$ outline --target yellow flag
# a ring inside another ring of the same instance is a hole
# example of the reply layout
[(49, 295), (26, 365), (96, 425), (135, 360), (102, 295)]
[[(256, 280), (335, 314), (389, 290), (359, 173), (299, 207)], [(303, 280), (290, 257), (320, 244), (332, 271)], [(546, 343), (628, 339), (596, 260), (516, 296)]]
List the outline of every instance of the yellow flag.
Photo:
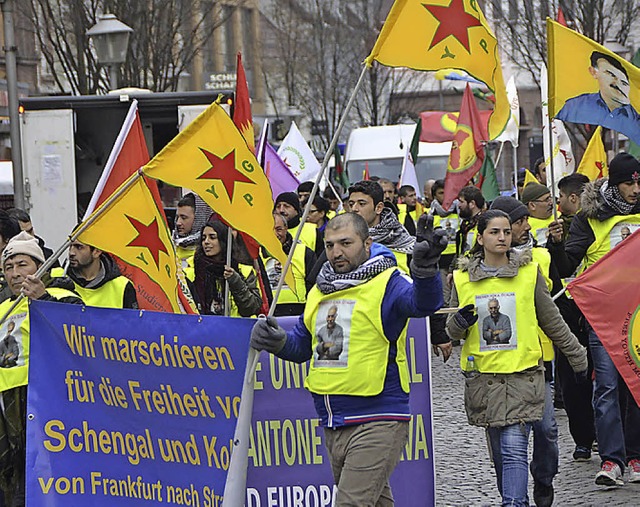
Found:
[[(251, 236), (284, 265), (288, 258), (274, 232), (273, 209), (274, 205), (271, 188), (264, 172), (232, 120), (218, 104), (212, 104), (156, 155), (142, 170), (146, 175), (173, 185), (188, 188), (195, 192), (232, 227)], [(292, 271), (287, 270), (287, 282), (290, 287), (294, 286)]]
[(591, 181), (608, 176), (607, 156), (602, 139), (602, 127), (598, 126), (589, 142), (578, 168), (576, 172), (587, 176)]
[(525, 169), (525, 176), (524, 183), (523, 187), (525, 187), (530, 183), (540, 183), (535, 176), (529, 169)]
[(488, 131), (490, 139), (495, 139), (504, 129), (510, 117), (510, 108), (499, 58), (497, 41), (478, 5), (477, 0), (396, 0), (393, 5), (371, 53), (364, 61), (370, 66), (374, 60), (389, 67), (406, 67), (418, 70), (437, 71), (441, 69), (453, 69), (462, 70), (484, 83), (494, 93), (496, 101), (494, 110), (489, 120)]
[(548, 96), (549, 116), (573, 123), (599, 125), (622, 133), (640, 145), (640, 116), (637, 112), (640, 108), (640, 69), (594, 41), (547, 18), (549, 98)]
[(160, 211), (144, 179), (138, 173), (134, 173), (121, 185), (120, 189), (136, 180), (115, 202), (105, 209), (106, 201), (87, 218), (85, 222), (92, 222), (85, 231), (78, 236), (79, 241), (115, 255), (126, 263), (141, 270), (163, 290), (174, 313), (181, 313), (178, 291), (178, 278), (176, 254), (170, 235)]

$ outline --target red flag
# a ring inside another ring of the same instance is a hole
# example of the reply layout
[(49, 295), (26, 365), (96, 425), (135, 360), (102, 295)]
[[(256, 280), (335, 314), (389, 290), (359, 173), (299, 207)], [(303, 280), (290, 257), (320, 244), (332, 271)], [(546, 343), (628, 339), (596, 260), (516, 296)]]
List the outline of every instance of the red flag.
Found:
[[(133, 100), (120, 132), (117, 138), (84, 216), (83, 221), (118, 188), (132, 174), (147, 163), (150, 159), (137, 107), (137, 100)], [(172, 312), (172, 305), (160, 286), (155, 282), (142, 270), (126, 263), (120, 258), (113, 256), (122, 274), (131, 280), (136, 289), (139, 308), (156, 311)], [(181, 279), (178, 294), (181, 303), (186, 313), (197, 314), (192, 300), (185, 295), (184, 291), (189, 292), (186, 288), (186, 280)], [(155, 179), (144, 177), (147, 185), (159, 210), (164, 209)], [(164, 227), (169, 227), (163, 214)]]
[(567, 25), (566, 20), (562, 9), (559, 5), (558, 9), (557, 20), (557, 22), (560, 24), (566, 27), (567, 27)]
[(626, 234), (634, 230), (633, 225), (619, 224), (612, 231), (610, 238), (611, 244), (619, 244), (568, 285), (568, 290), (596, 333), (626, 383), (636, 402), (640, 405), (640, 284), (637, 280), (640, 276), (640, 265), (636, 262), (640, 248), (640, 234), (635, 232), (626, 238)]
[(480, 169), (484, 161), (485, 155), (482, 141), (489, 139), (484, 127), (469, 84), (467, 84), (463, 97), (458, 121), (454, 135), (451, 152), (449, 157), (445, 179), (445, 194), (443, 204), (444, 209), (448, 209), (457, 197), (459, 192)]
[(367, 181), (370, 180), (370, 176), (369, 171), (368, 162), (369, 161), (365, 162), (365, 168), (363, 172), (363, 180)]
[[(422, 121), (420, 136), (420, 142), (445, 142), (452, 141), (454, 137), (454, 133), (458, 122), (459, 112), (431, 111), (425, 111), (420, 113), (420, 118)], [(493, 111), (491, 110), (481, 110), (479, 111), (483, 127), (486, 131), (489, 119)]]
[(251, 151), (255, 153), (254, 127), (253, 126), (249, 92), (244, 68), (242, 62), (241, 53), (237, 53), (237, 75), (233, 116), (233, 121), (245, 140)]

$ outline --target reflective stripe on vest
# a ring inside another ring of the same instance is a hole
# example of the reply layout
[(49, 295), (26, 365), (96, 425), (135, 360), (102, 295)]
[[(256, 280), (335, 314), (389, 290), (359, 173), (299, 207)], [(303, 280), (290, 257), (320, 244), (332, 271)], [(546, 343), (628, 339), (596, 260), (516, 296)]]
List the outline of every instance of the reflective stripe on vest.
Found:
[(589, 267), (606, 254), (629, 234), (640, 228), (640, 214), (633, 215), (617, 215), (603, 221), (600, 221), (594, 218), (588, 218), (588, 222), (592, 229), (596, 240), (589, 246), (585, 255), (585, 269)]
[(124, 293), (129, 281), (126, 277), (121, 275), (96, 288), (89, 288), (83, 287), (74, 282), (75, 290), (81, 297), (84, 303), (88, 306), (108, 308), (123, 308)]
[[(474, 282), (470, 282), (468, 272), (458, 270), (454, 271), (454, 281), (458, 296), (460, 308), (472, 303), (478, 308), (479, 320), (469, 330), (461, 354), (461, 369), (468, 371), (467, 359), (470, 355), (474, 356), (476, 367), (482, 373), (514, 373), (537, 365), (542, 353), (537, 331), (538, 327), (535, 310), (535, 288), (539, 264), (532, 262), (519, 268), (518, 275), (514, 278), (503, 278), (493, 277)], [(489, 345), (484, 337), (480, 336), (485, 319), (489, 319), (488, 304), (491, 298), (497, 298), (500, 303), (500, 310), (510, 321), (511, 335), (507, 344)]]
[[(396, 268), (389, 268), (364, 284), (325, 295), (315, 286), (308, 295), (304, 316), (304, 322), (312, 337), (312, 356), (305, 386), (311, 393), (322, 394), (365, 396), (373, 396), (382, 393), (386, 376), (390, 344), (383, 331), (381, 312), (382, 303), (388, 282)], [(400, 334), (397, 343), (397, 353), (395, 361), (398, 367), (402, 389), (409, 393), (409, 376), (406, 354), (406, 337), (407, 323)], [(337, 309), (335, 321), (336, 327), (329, 331), (326, 324), (328, 315), (334, 305)], [(321, 339), (331, 335), (336, 337), (334, 343)]]

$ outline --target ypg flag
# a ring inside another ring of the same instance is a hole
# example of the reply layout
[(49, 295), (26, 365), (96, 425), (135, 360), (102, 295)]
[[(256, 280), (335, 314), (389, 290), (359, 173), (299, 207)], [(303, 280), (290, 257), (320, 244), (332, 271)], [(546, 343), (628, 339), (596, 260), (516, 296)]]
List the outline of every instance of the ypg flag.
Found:
[[(274, 222), (272, 214), (274, 204), (268, 180), (255, 157), (231, 119), (218, 103), (213, 103), (166, 146), (142, 169), (145, 174), (173, 185), (191, 189), (196, 193), (233, 228), (251, 236), (284, 265), (288, 258), (274, 232)], [(291, 271), (287, 271), (287, 284), (294, 286)]]
[[(637, 231), (630, 234), (634, 228), (623, 226), (620, 230), (620, 239), (616, 247), (594, 264), (581, 275), (568, 285), (568, 289), (577, 304), (593, 328), (634, 397), (636, 403), (640, 404), (640, 285), (638, 281), (640, 274), (640, 265), (637, 260), (640, 243), (640, 235)], [(622, 232), (626, 227), (627, 235)]]
[(79, 241), (115, 255), (127, 264), (143, 271), (162, 289), (174, 313), (182, 313), (179, 297), (178, 265), (173, 244), (162, 214), (144, 178), (137, 171), (127, 179), (120, 188), (130, 186), (122, 195), (107, 207), (103, 203), (84, 223), (93, 220), (78, 237)]
[(489, 122), (488, 128), (490, 139), (495, 139), (504, 129), (510, 116), (510, 108), (499, 58), (497, 41), (480, 9), (476, 0), (396, 0), (393, 5), (372, 51), (364, 62), (370, 66), (374, 60), (389, 67), (406, 67), (418, 70), (435, 71), (442, 69), (452, 69), (463, 70), (486, 85), (496, 98), (495, 108)]
[(607, 156), (602, 139), (602, 127), (598, 126), (594, 132), (576, 172), (587, 176), (591, 181), (608, 176)]
[(482, 142), (486, 137), (482, 127), (481, 120), (470, 86), (467, 84), (463, 97), (457, 126), (454, 135), (445, 178), (445, 194), (442, 206), (447, 211), (460, 191), (473, 177), (480, 169), (484, 162), (485, 154)]
[(240, 131), (248, 146), (255, 152), (254, 128), (253, 125), (249, 93), (245, 71), (242, 62), (241, 53), (237, 53), (237, 75), (233, 116), (234, 123)]
[(594, 41), (547, 18), (548, 55), (549, 67), (549, 116), (573, 123), (598, 125), (621, 133), (640, 145), (640, 69)]

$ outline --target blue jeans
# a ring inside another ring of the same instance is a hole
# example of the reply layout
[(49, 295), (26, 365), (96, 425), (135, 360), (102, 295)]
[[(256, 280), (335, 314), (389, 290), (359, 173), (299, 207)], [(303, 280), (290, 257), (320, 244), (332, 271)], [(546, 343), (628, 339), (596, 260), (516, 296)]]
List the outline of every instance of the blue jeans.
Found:
[(594, 416), (598, 446), (601, 461), (612, 461), (618, 464), (623, 471), (627, 462), (632, 459), (640, 459), (640, 409), (630, 393), (624, 381), (620, 376), (611, 358), (594, 331), (589, 329), (589, 345), (593, 359), (595, 376), (593, 399)]
[(502, 497), (502, 506), (529, 507), (528, 493), (528, 440), (532, 426), (531, 422), (501, 427), (489, 428), (488, 431), (498, 483), (498, 488)]
[(554, 478), (558, 471), (558, 461), (559, 457), (558, 442), (558, 430), (555, 418), (551, 382), (546, 380), (545, 385), (545, 406), (542, 420), (533, 423), (533, 458), (530, 467), (532, 475), (535, 481), (545, 486), (551, 486)]

